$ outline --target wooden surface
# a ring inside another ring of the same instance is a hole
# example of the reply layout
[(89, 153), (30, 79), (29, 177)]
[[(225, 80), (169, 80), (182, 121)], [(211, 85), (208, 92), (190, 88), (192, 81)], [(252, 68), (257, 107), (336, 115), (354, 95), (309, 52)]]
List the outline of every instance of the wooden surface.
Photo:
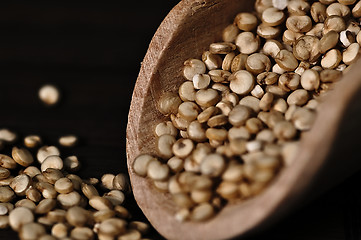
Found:
[[(160, 23), (167, 13), (177, 2), (159, 0), (136, 2), (125, 5), (121, 3), (115, 4), (101, 1), (74, 1), (66, 4), (61, 1), (35, 1), (18, 1), (10, 3), (0, 2), (0, 27), (1, 31), (0, 46), (0, 101), (3, 114), (0, 119), (0, 126), (12, 128), (22, 134), (39, 133), (50, 143), (55, 143), (58, 136), (67, 133), (74, 133), (80, 136), (81, 144), (74, 151), (81, 159), (84, 164), (82, 176), (100, 176), (106, 172), (126, 172), (125, 145), (125, 131), (131, 95), (140, 65), (152, 36)], [(361, 182), (360, 172), (316, 200), (300, 209), (266, 231), (257, 233), (247, 239), (252, 240), (271, 239), (280, 240), (299, 239), (322, 240), (361, 239), (361, 191), (359, 187)], [(57, 109), (47, 109), (37, 100), (37, 90), (44, 83), (58, 83), (65, 97)], [(132, 210), (136, 219), (145, 219), (133, 200), (129, 200), (127, 204)], [(16, 234), (10, 231), (0, 231), (0, 240), (17, 239)], [(162, 239), (159, 234), (153, 233), (153, 239)], [(64, 156), (72, 151), (63, 149)]]

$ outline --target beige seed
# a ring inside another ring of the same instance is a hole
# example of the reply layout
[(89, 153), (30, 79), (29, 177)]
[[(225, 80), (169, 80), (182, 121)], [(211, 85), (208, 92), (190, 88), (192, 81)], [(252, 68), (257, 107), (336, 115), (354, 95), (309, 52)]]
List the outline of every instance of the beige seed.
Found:
[(241, 32), (237, 37), (235, 41), (235, 43), (239, 50), (241, 54), (251, 54), (257, 51), (260, 45), (260, 40), (258, 36), (256, 36), (251, 32)]
[(245, 68), (245, 64), (248, 57), (248, 55), (240, 53), (241, 54), (236, 55), (233, 59), (231, 65), (231, 69), (230, 69), (232, 73), (236, 72), (240, 70), (244, 70)]
[(102, 222), (99, 227), (99, 233), (112, 237), (112, 238), (118, 235), (123, 234), (126, 232), (126, 221), (125, 221), (121, 219), (114, 218), (110, 218)]
[(286, 112), (288, 108), (288, 104), (287, 103), (283, 98), (280, 98), (276, 100), (275, 101), (273, 105), (273, 110), (283, 113), (285, 113)]
[[(194, 141), (198, 142), (202, 142), (206, 140), (205, 131), (201, 123), (197, 121), (194, 121), (190, 123), (187, 129), (187, 133), (189, 138)], [(173, 146), (174, 148), (174, 145)]]
[(156, 145), (156, 149), (160, 157), (168, 159), (173, 156), (172, 147), (173, 145), (176, 141), (175, 137), (171, 135), (161, 135), (157, 140)]
[(287, 6), (288, 10), (288, 11), (290, 15), (295, 15), (302, 16), (307, 14), (310, 10), (310, 6), (308, 2), (300, 0), (292, 0), (290, 1), (289, 2)]
[(47, 157), (52, 155), (59, 156), (60, 154), (60, 153), (57, 147), (53, 146), (44, 146), (39, 149), (37, 154), (37, 158), (40, 164), (41, 163), (47, 158)]
[(133, 164), (133, 169), (136, 174), (140, 176), (146, 176), (148, 167), (148, 164), (152, 161), (156, 160), (157, 159), (148, 154), (142, 154), (138, 156), (137, 156), (134, 161)]
[(115, 217), (115, 212), (113, 210), (107, 209), (105, 210), (97, 211), (93, 213), (93, 217), (95, 221), (96, 222), (98, 223), (103, 221), (107, 219)]
[(23, 174), (25, 174), (32, 178), (33, 177), (39, 174), (41, 174), (41, 172), (37, 167), (33, 166), (31, 166), (27, 167), (25, 170), (24, 168)]
[(76, 206), (80, 204), (81, 198), (80, 194), (77, 192), (74, 191), (67, 194), (59, 194), (57, 197), (58, 204), (64, 209), (68, 209), (72, 207)]
[(323, 4), (319, 2), (314, 2), (311, 6), (310, 12), (313, 19), (316, 23), (320, 22), (324, 22), (327, 17), (326, 10), (326, 6)]
[(352, 13), (353, 17), (358, 18), (360, 18), (361, 16), (361, 3), (359, 0), (352, 9)]
[[(217, 113), (220, 109), (222, 115), (228, 116), (230, 112), (233, 108), (233, 103), (230, 102), (230, 101), (224, 100), (226, 101), (221, 101), (216, 104)], [(209, 119), (211, 118), (207, 119), (207, 122)]]
[(348, 47), (353, 43), (355, 42), (355, 37), (353, 32), (352, 34), (352, 32), (348, 30), (345, 30), (340, 32), (340, 41), (343, 47), (347, 48)]
[(290, 30), (294, 32), (306, 32), (312, 29), (312, 22), (311, 18), (306, 15), (303, 16), (291, 16), (287, 18), (286, 23), (286, 27)]
[(64, 164), (63, 163), (62, 159), (58, 156), (52, 155), (53, 156), (49, 156), (42, 162), (41, 167), (41, 171), (43, 172), (47, 170), (49, 168), (57, 169), (59, 170), (63, 169)]
[(44, 198), (56, 198), (57, 194), (56, 190), (54, 189), (53, 185), (50, 184), (46, 182), (39, 182), (35, 184), (36, 189), (41, 192)]
[(201, 61), (197, 59), (189, 59), (184, 62), (183, 74), (184, 76), (187, 80), (192, 80), (195, 74), (201, 74), (205, 73), (206, 69), (206, 68), (205, 64)]
[(78, 138), (74, 135), (66, 135), (59, 138), (59, 144), (64, 147), (73, 147), (77, 144), (78, 140)]
[(258, 24), (257, 30), (257, 34), (261, 37), (267, 39), (273, 39), (279, 36), (281, 32), (281, 28), (277, 26), (273, 27), (274, 26), (270, 26), (264, 23), (263, 23), (259, 25)]
[(113, 189), (118, 190), (124, 191), (128, 191), (129, 189), (130, 188), (128, 179), (125, 174), (121, 173), (120, 173), (116, 175), (113, 180)]
[(211, 140), (219, 141), (223, 141), (226, 140), (227, 136), (227, 130), (223, 129), (212, 128), (208, 128), (206, 131), (206, 137)]
[(352, 19), (350, 19), (347, 23), (347, 30), (354, 34), (355, 37), (360, 31), (360, 28), (359, 23)]
[(197, 91), (195, 99), (197, 104), (202, 107), (208, 107), (213, 106), (219, 101), (219, 97), (220, 97), (217, 91), (213, 89), (204, 89)]
[(351, 5), (355, 3), (357, 1), (355, 0), (338, 0), (339, 3), (345, 5)]
[(17, 163), (10, 157), (6, 155), (2, 154), (0, 154), (0, 167), (2, 167), (8, 169), (13, 169), (17, 167)]
[(56, 204), (56, 200), (54, 199), (42, 199), (44, 200), (40, 201), (38, 205), (36, 206), (35, 211), (36, 214), (44, 214), (49, 212), (55, 208)]
[(333, 15), (342, 17), (343, 18), (344, 18), (350, 15), (350, 8), (342, 4), (338, 3), (332, 3), (327, 7), (326, 12), (327, 16), (333, 16)]
[(70, 208), (69, 208), (66, 214), (66, 219), (70, 225), (71, 224), (73, 226), (80, 227), (84, 226), (89, 220), (90, 215), (87, 210), (77, 206), (75, 206)]
[(360, 45), (357, 43), (352, 43), (347, 49), (343, 51), (342, 56), (342, 60), (345, 64), (350, 65), (356, 61), (358, 59), (360, 50)]
[(115, 176), (116, 175), (112, 174), (107, 173), (109, 174), (104, 174), (101, 178), (101, 183), (102, 187), (106, 189), (111, 190), (113, 189), (113, 181), (115, 177)]
[(9, 211), (7, 207), (4, 205), (0, 205), (0, 216), (2, 216), (7, 215)]
[(192, 151), (194, 147), (192, 140), (188, 139), (179, 139), (174, 143), (172, 147), (172, 152), (173, 150), (174, 155), (180, 158), (186, 158)]
[(308, 61), (313, 62), (317, 60), (321, 54), (318, 46), (319, 40), (317, 37), (313, 36), (306, 36), (308, 35), (298, 38), (293, 47), (293, 53), (295, 57), (299, 60), (304, 61)]
[(226, 54), (222, 62), (222, 70), (228, 71), (232, 70), (231, 69), (232, 62), (236, 55), (235, 52), (231, 52), (227, 54)]
[(0, 140), (8, 143), (12, 143), (16, 141), (17, 137), (16, 133), (13, 132), (8, 129), (3, 128), (5, 129), (0, 129)]
[(291, 71), (295, 70), (298, 66), (298, 62), (296, 58), (294, 56), (292, 52), (285, 50), (281, 50), (277, 55), (275, 59), (275, 60), (280, 67), (287, 71)]
[(250, 72), (243, 70), (241, 70), (236, 72), (229, 77), (230, 83), (230, 89), (234, 92), (241, 95), (245, 95), (247, 94), (253, 89), (255, 80), (251, 73), (248, 73)]
[(200, 110), (198, 106), (195, 103), (191, 102), (183, 102), (183, 103), (179, 105), (178, 112), (181, 117), (188, 121), (192, 121), (196, 119), (198, 115)]
[(237, 14), (234, 20), (234, 23), (237, 24), (238, 28), (243, 31), (251, 31), (256, 28), (257, 24), (257, 18), (253, 14), (245, 12), (244, 12)]
[(38, 95), (41, 101), (45, 104), (49, 106), (52, 106), (57, 104), (60, 99), (60, 93), (57, 87), (53, 85), (49, 84), (42, 86), (39, 90)]
[(110, 201), (113, 205), (114, 206), (120, 205), (124, 203), (125, 197), (124, 193), (119, 190), (111, 190), (111, 191), (105, 194), (104, 197), (105, 198)]
[(201, 203), (194, 208), (191, 213), (191, 219), (195, 221), (203, 221), (208, 219), (214, 215), (214, 209), (212, 205), (208, 203)]
[(66, 211), (61, 209), (55, 209), (55, 210), (48, 212), (46, 216), (50, 221), (55, 222), (65, 222)]
[(301, 76), (301, 86), (306, 90), (312, 91), (313, 90), (317, 90), (320, 84), (320, 80), (319, 73), (316, 71), (312, 69), (307, 69)]
[[(178, 92), (180, 98), (184, 101), (195, 101), (195, 96), (196, 92), (194, 88), (193, 82), (189, 81), (186, 81), (180, 85)], [(176, 112), (178, 108), (178, 107), (181, 103), (181, 100), (179, 103), (178, 100), (175, 95), (174, 97), (175, 99), (173, 100), (176, 100), (177, 109), (173, 109), (176, 110), (173, 112)], [(171, 107), (172, 109), (172, 106), (168, 106)]]
[(33, 188), (28, 188), (28, 190), (26, 192), (26, 198), (34, 202), (39, 202), (41, 200), (42, 196), (41, 194), (37, 189)]
[(15, 208), (21, 207), (25, 207), (33, 211), (34, 211), (36, 207), (35, 203), (30, 200), (26, 199), (24, 199), (17, 201), (15, 204)]
[[(211, 80), (216, 83), (222, 83), (228, 81), (228, 79), (231, 74), (229, 71), (222, 70), (218, 69), (216, 69), (208, 72), (209, 75)], [(213, 89), (213, 86), (212, 87)]]
[(34, 220), (34, 216), (32, 212), (28, 208), (22, 207), (18, 207), (11, 211), (9, 215), (9, 221), (11, 228), (15, 231), (19, 231), (22, 225), (33, 222)]
[(63, 238), (67, 237), (69, 228), (68, 227), (66, 224), (62, 223), (57, 223), (52, 227), (51, 232), (51, 233), (54, 237), (62, 239)]
[(273, 130), (276, 137), (283, 140), (288, 140), (292, 139), (296, 136), (297, 132), (297, 131), (293, 124), (287, 121), (283, 121), (279, 122), (275, 125), (274, 130)]
[(70, 233), (70, 235), (71, 239), (78, 240), (90, 240), (94, 239), (94, 234), (92, 230), (90, 228), (86, 227), (75, 227)]
[[(202, 55), (202, 60), (206, 66), (208, 70), (213, 70), (221, 67), (222, 59), (219, 55), (211, 53), (210, 51), (205, 51)], [(198, 74), (195, 74), (191, 80), (197, 75), (202, 75), (202, 73)]]
[(331, 49), (325, 54), (321, 60), (321, 65), (323, 68), (332, 69), (336, 68), (341, 61), (342, 60), (342, 56), (341, 52), (337, 49)]
[(166, 92), (160, 96), (158, 103), (158, 109), (162, 114), (166, 115), (173, 114), (171, 113), (176, 114), (178, 110), (178, 106), (181, 104), (181, 100), (177, 94), (170, 92)]
[(55, 189), (58, 193), (60, 193), (64, 194), (69, 193), (73, 191), (73, 184), (71, 180), (67, 178), (60, 178), (60, 179), (56, 181), (54, 185)]
[(293, 104), (300, 106), (303, 105), (307, 102), (309, 98), (308, 93), (306, 90), (302, 89), (297, 89), (299, 90), (296, 90), (289, 95), (287, 99), (287, 103), (290, 105), (294, 105)]
[(239, 34), (239, 30), (237, 26), (233, 24), (229, 24), (223, 31), (222, 34), (222, 38), (224, 42), (234, 42), (238, 34)]
[(247, 58), (246, 65), (246, 69), (250, 72), (254, 74), (258, 74), (263, 72), (267, 72), (270, 70), (271, 66), (271, 62), (269, 58), (265, 55), (261, 53), (254, 53)]
[(99, 196), (99, 194), (95, 187), (94, 186), (90, 184), (82, 183), (81, 186), (82, 193), (89, 199), (93, 197), (94, 196)]
[(238, 185), (235, 183), (234, 182), (222, 181), (216, 190), (216, 191), (222, 198), (230, 200), (233, 199), (237, 198), (239, 193), (238, 189)]
[(23, 148), (21, 148), (13, 147), (12, 152), (12, 157), (15, 161), (17, 163), (22, 166), (26, 167), (32, 164), (34, 160), (31, 154), (27, 149)]
[(209, 49), (212, 54), (227, 54), (235, 50), (236, 48), (236, 47), (233, 43), (227, 42), (219, 42), (217, 43), (211, 43), (209, 47)]
[(167, 134), (175, 136), (177, 136), (178, 132), (176, 128), (173, 125), (171, 121), (164, 121), (166, 122), (162, 122), (156, 125), (155, 130), (155, 134), (158, 138), (159, 137), (162, 135)]
[(334, 48), (338, 42), (339, 36), (339, 34), (335, 31), (329, 31), (328, 33), (324, 34), (322, 38), (320, 40), (318, 44), (318, 46), (320, 50), (321, 53), (325, 53), (330, 49)]
[(133, 168), (134, 172), (140, 176), (146, 176), (147, 174), (148, 164), (152, 161), (158, 160), (152, 156), (148, 154), (142, 154), (138, 156), (134, 159), (133, 166)]
[(31, 180), (29, 176), (25, 174), (21, 174), (21, 175), (16, 176), (12, 181), (9, 186), (11, 187), (18, 196), (24, 196), (26, 191), (30, 186), (31, 184)]
[(338, 81), (341, 77), (342, 76), (342, 72), (336, 70), (330, 69), (325, 69), (320, 72), (320, 78), (321, 82), (334, 82)]
[(0, 168), (0, 179), (5, 179), (9, 177), (10, 175), (10, 171), (8, 169), (1, 167)]
[(176, 173), (181, 171), (182, 169), (183, 171), (183, 160), (177, 157), (174, 157), (170, 158), (167, 162), (167, 164), (171, 171)]
[(292, 121), (295, 127), (299, 130), (304, 131), (309, 130), (312, 126), (316, 116), (316, 114), (312, 111), (308, 109), (304, 108), (300, 108), (296, 110), (292, 116)]
[(342, 17), (335, 15), (333, 15), (326, 18), (324, 24), (323, 34), (327, 34), (328, 32), (332, 30), (338, 32), (338, 33), (346, 29), (346, 25), (344, 20)]
[(200, 167), (201, 173), (207, 176), (216, 177), (221, 175), (224, 170), (226, 166), (226, 165), (225, 161), (222, 155), (216, 154), (210, 154), (205, 157), (201, 163)]
[(286, 72), (286, 70), (280, 67), (280, 65), (276, 63), (277, 64), (274, 64), (272, 68), (272, 72), (276, 73), (274, 74), (278, 74), (280, 75)]
[(361, 31), (357, 34), (356, 39), (357, 43), (361, 44)]
[(29, 148), (33, 148), (37, 147), (42, 144), (42, 138), (41, 140), (40, 136), (36, 135), (29, 135), (24, 138), (24, 145)]
[(251, 95), (259, 99), (263, 97), (264, 93), (264, 91), (260, 85), (256, 85), (251, 92)]
[(251, 96), (247, 96), (245, 97), (244, 97), (240, 100), (239, 105), (245, 106), (251, 109), (256, 113), (258, 113), (260, 110), (259, 106), (260, 100), (258, 98)]
[(210, 83), (211, 78), (210, 77), (208, 74), (196, 74), (193, 78), (193, 85), (195, 89), (203, 89), (207, 88)]
[(251, 113), (249, 108), (241, 105), (239, 105), (235, 106), (229, 114), (228, 120), (232, 125), (237, 127), (243, 125), (249, 117), (250, 117)]
[(7, 216), (0, 216), (0, 229), (6, 229), (10, 226), (9, 221), (9, 217)]
[(62, 172), (58, 169), (50, 168), (48, 168), (41, 174), (45, 177), (46, 181), (50, 183), (51, 184), (55, 184), (56, 181), (63, 177), (64, 177)]
[(257, 83), (261, 85), (261, 86), (266, 85), (270, 85), (274, 84), (278, 81), (279, 75), (277, 73), (273, 72), (265, 72), (258, 75), (257, 76)]
[(262, 49), (264, 54), (271, 56), (273, 58), (275, 58), (279, 52), (279, 51), (283, 49), (283, 45), (278, 41), (276, 40), (270, 39), (266, 41)]
[(79, 161), (77, 156), (69, 156), (64, 159), (64, 166), (67, 171), (71, 172), (75, 172), (79, 170), (81, 166), (80, 162)]
[(291, 91), (292, 90), (296, 90), (298, 87), (300, 83), (301, 78), (300, 75), (295, 73), (289, 72), (290, 73), (285, 73), (283, 74), (279, 77), (278, 86), (283, 90), (287, 92)]
[(164, 180), (168, 177), (169, 173), (169, 167), (165, 164), (160, 163), (162, 162), (156, 161), (151, 161), (148, 166), (147, 172), (147, 176), (154, 180), (160, 181)]
[(301, 37), (305, 35), (302, 33), (294, 32), (288, 29), (284, 31), (282, 38), (284, 44), (292, 45)]
[(249, 133), (254, 134), (258, 133), (263, 127), (262, 121), (257, 118), (251, 118), (246, 121), (245, 126), (247, 129)]
[(25, 240), (33, 240), (38, 239), (42, 236), (46, 234), (46, 231), (44, 226), (38, 223), (28, 223), (23, 225), (22, 225), (20, 229), (19, 234), (20, 239)]
[(139, 231), (135, 230), (128, 230), (126, 233), (118, 237), (118, 240), (141, 240), (142, 238), (141, 233)]
[(262, 12), (262, 22), (270, 26), (275, 26), (279, 25), (284, 21), (285, 17), (285, 16), (284, 12), (276, 8), (269, 8)]
[(261, 110), (266, 111), (270, 110), (274, 97), (274, 95), (272, 93), (266, 92), (264, 96), (261, 99), (259, 103), (259, 106)]
[(172, 195), (172, 198), (174, 202), (178, 207), (185, 208), (191, 208), (195, 204), (188, 194), (184, 193), (177, 193)]

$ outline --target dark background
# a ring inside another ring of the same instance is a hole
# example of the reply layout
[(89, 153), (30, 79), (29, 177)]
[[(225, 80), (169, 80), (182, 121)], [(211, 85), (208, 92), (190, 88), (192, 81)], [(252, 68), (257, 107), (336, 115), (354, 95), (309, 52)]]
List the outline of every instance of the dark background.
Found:
[[(81, 172), (82, 177), (98, 177), (107, 172), (115, 173), (126, 172), (125, 141), (125, 134), (128, 110), (132, 91), (140, 66), (151, 38), (161, 21), (178, 1), (172, 0), (153, 0), (151, 1), (129, 1), (125, 6), (123, 1), (112, 3), (105, 1), (70, 2), (56, 1), (13, 1), (9, 3), (0, 2), (0, 104), (1, 108), (0, 127), (7, 127), (19, 133), (20, 137), (30, 134), (41, 134), (47, 144), (56, 144), (57, 137), (72, 132), (80, 137), (80, 145), (73, 150), (62, 149), (63, 156), (73, 153), (79, 156), (84, 166)], [(267, 231), (250, 238), (249, 240), (273, 239), (278, 240), (300, 239), (321, 240), (361, 239), (360, 226), (361, 202), (360, 191), (361, 173), (352, 177), (340, 185), (291, 215)], [(46, 83), (52, 83), (58, 85), (64, 95), (61, 104), (55, 108), (47, 108), (38, 100), (37, 93), (39, 87)], [(136, 219), (145, 219), (132, 198), (126, 203)], [(17, 239), (15, 232), (2, 230), (0, 234), (0, 239)], [(151, 236), (155, 239), (162, 238), (154, 231)]]

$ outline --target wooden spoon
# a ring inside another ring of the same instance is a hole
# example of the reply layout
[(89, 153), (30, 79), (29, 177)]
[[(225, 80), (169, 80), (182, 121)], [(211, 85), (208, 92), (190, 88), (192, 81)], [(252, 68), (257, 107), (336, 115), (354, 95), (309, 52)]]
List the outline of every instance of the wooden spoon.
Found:
[(255, 1), (243, 0), (183, 0), (172, 10), (162, 23), (151, 41), (148, 51), (143, 61), (133, 94), (129, 115), (127, 131), (127, 149), (128, 167), (135, 198), (144, 213), (154, 227), (165, 237), (169, 239), (223, 239), (243, 235), (252, 231), (258, 231), (271, 224), (306, 200), (308, 200), (341, 181), (361, 168), (361, 161), (354, 161), (361, 150), (356, 141), (360, 132), (361, 104), (351, 104), (357, 95), (361, 82), (361, 76), (358, 70), (361, 66), (361, 61), (357, 63), (326, 98), (319, 112), (312, 130), (302, 135), (300, 150), (291, 166), (284, 169), (268, 188), (259, 195), (242, 203), (229, 204), (213, 218), (205, 222), (185, 222), (181, 223), (175, 220), (174, 216), (176, 209), (168, 194), (157, 191), (147, 179), (135, 175), (131, 167), (134, 158), (141, 153), (154, 153), (155, 141), (153, 132), (154, 126), (165, 118), (157, 110), (157, 100), (161, 94), (167, 91), (175, 91), (184, 80), (181, 73), (184, 61), (189, 58), (199, 58), (204, 50), (208, 48), (210, 43), (221, 40), (222, 31), (233, 19), (237, 13), (244, 11), (252, 11)]

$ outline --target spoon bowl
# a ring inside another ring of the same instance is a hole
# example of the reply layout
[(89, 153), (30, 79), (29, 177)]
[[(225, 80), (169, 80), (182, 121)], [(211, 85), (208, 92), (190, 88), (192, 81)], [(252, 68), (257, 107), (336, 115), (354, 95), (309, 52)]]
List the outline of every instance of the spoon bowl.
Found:
[(360, 94), (361, 77), (358, 70), (361, 66), (360, 60), (343, 77), (333, 90), (326, 96), (318, 111), (317, 118), (311, 130), (302, 134), (299, 150), (290, 166), (284, 168), (264, 191), (251, 199), (237, 203), (229, 203), (214, 217), (204, 222), (178, 222), (175, 218), (176, 208), (169, 194), (159, 192), (148, 179), (137, 176), (131, 167), (135, 157), (141, 153), (148, 153), (155, 154), (155, 137), (153, 131), (156, 124), (166, 119), (157, 109), (157, 101), (162, 93), (169, 91), (176, 92), (179, 86), (184, 80), (182, 74), (183, 62), (190, 58), (199, 58), (212, 42), (220, 41), (223, 28), (232, 22), (237, 13), (253, 11), (254, 1), (240, 0), (183, 0), (169, 13), (155, 33), (143, 62), (134, 90), (128, 119), (127, 136), (127, 150), (128, 168), (135, 198), (140, 207), (153, 226), (167, 239), (208, 239), (226, 239), (247, 234), (264, 229), (306, 201), (308, 201), (343, 180), (361, 168), (361, 161), (354, 161), (361, 150), (354, 140), (361, 131), (359, 124), (361, 117), (361, 105), (357, 98)]

